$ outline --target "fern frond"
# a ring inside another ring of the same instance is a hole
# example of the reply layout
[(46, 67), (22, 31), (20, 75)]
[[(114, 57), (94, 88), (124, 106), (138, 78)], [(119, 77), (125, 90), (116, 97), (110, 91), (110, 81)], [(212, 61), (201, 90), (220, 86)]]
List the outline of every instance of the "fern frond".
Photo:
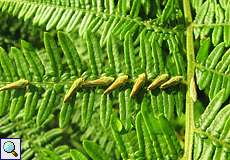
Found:
[[(21, 39), (21, 46), (12, 47), (10, 51), (0, 48), (0, 137), (21, 137), (23, 141), (23, 159), (120, 159), (199, 159), (229, 159), (230, 141), (229, 143), (230, 109), (227, 100), (230, 93), (229, 74), (230, 58), (230, 28), (229, 24), (230, 12), (230, 0), (185, 0), (181, 1), (171, 0), (47, 0), (0, 0), (0, 11), (16, 17), (27, 22), (32, 26), (39, 26), (41, 31), (46, 30), (43, 37), (44, 47), (39, 46), (35, 48), (33, 43)], [(195, 53), (198, 46), (199, 48), (195, 59)], [(204, 96), (204, 101), (198, 99)], [(196, 90), (196, 83), (200, 90)], [(73, 146), (76, 150), (70, 150)]]
[[(22, 41), (22, 50), (15, 48), (11, 49), (10, 55), (14, 55), (13, 58), (15, 64), (2, 48), (1, 53), (2, 58), (1, 65), (3, 69), (3, 77), (6, 76), (6, 83), (21, 78), (29, 79), (28, 93), (24, 96), (25, 91), (21, 90), (21, 92), (13, 90), (11, 94), (5, 91), (8, 94), (1, 94), (2, 98), (7, 95), (9, 100), (14, 97), (10, 111), (12, 119), (25, 105), (24, 114), (25, 120), (31, 119), (33, 115), (37, 115), (37, 124), (40, 125), (44, 122), (46, 118), (58, 108), (54, 106), (60, 102), (62, 103), (59, 121), (60, 126), (64, 127), (68, 125), (72, 116), (71, 112), (72, 110), (71, 105), (75, 102), (70, 98), (75, 96), (76, 92), (81, 92), (84, 87), (88, 88), (86, 84), (98, 77), (102, 77), (103, 74), (110, 76), (118, 76), (114, 83), (105, 90), (106, 94), (115, 90), (119, 90), (120, 94), (116, 93), (107, 97), (107, 103), (109, 110), (105, 111), (101, 105), (101, 118), (106, 117), (105, 126), (108, 126), (112, 112), (112, 108), (113, 104), (109, 104), (108, 97), (119, 98), (120, 114), (121, 121), (128, 131), (132, 126), (132, 113), (135, 111), (130, 108), (136, 103), (134, 98), (130, 97), (131, 91), (130, 86), (135, 80), (139, 73), (146, 72), (149, 80), (159, 74), (168, 73), (172, 76), (181, 75), (185, 75), (185, 71), (183, 68), (184, 63), (183, 57), (176, 48), (177, 44), (177, 40), (172, 35), (167, 42), (169, 46), (170, 54), (168, 59), (163, 58), (164, 51), (158, 45), (163, 45), (164, 40), (161, 36), (159, 44), (156, 40), (157, 35), (152, 35), (152, 47), (143, 33), (141, 34), (140, 49), (140, 56), (142, 63), (142, 67), (139, 71), (135, 66), (139, 57), (135, 55), (133, 43), (129, 35), (124, 43), (124, 55), (113, 52), (119, 49), (117, 45), (113, 42), (106, 46), (107, 55), (109, 60), (109, 66), (115, 66), (112, 72), (106, 68), (107, 64), (102, 63), (102, 59), (104, 48), (100, 47), (98, 39), (96, 35), (88, 32), (85, 40), (89, 55), (85, 57), (79, 54), (73, 42), (68, 35), (62, 32), (58, 32), (58, 43), (47, 33), (44, 34), (46, 53), (37, 52), (27, 41)], [(170, 89), (173, 85), (170, 79), (160, 86), (162, 87), (152, 91), (152, 106), (156, 115), (163, 113), (167, 118), (171, 119), (174, 115), (173, 108), (177, 106), (177, 114), (180, 115), (183, 111), (183, 88), (173, 93)], [(95, 97), (96, 93), (99, 97), (102, 92), (98, 90), (94, 90), (97, 86), (83, 91), (82, 116), (82, 121), (85, 121), (85, 127), (89, 122), (93, 112)], [(82, 74), (84, 70), (88, 77), (85, 82), (85, 78), (76, 86), (74, 79)], [(119, 76), (121, 73), (128, 73), (129, 77), (125, 80), (129, 84), (120, 83)], [(155, 62), (160, 64), (159, 69), (157, 65), (155, 70), (149, 70), (152, 66), (151, 62), (154, 58)], [(2, 114), (7, 112), (5, 104), (1, 106)], [(177, 64), (172, 67), (165, 68), (165, 63)], [(62, 55), (57, 45), (59, 44), (64, 54)], [(63, 86), (65, 94), (64, 99), (60, 96), (63, 92)], [(121, 58), (125, 59), (124, 63), (120, 63)], [(14, 69), (13, 65), (17, 65), (17, 70)], [(23, 63), (18, 62), (23, 59)], [(63, 74), (64, 69), (67, 71)], [(86, 62), (89, 58), (89, 63)], [(117, 73), (116, 71), (122, 72)], [(67, 91), (65, 90), (70, 87)]]
[[(71, 31), (77, 29), (83, 50), (75, 44), (76, 37), (62, 32), (57, 32), (57, 39), (48, 33), (44, 33), (45, 50), (39, 51), (33, 48), (31, 44), (25, 41), (21, 42), (21, 49), (13, 48), (9, 56), (2, 50), (1, 70), (3, 74), (2, 85), (11, 83), (23, 78), (29, 81), (29, 86), (21, 92), (17, 89), (2, 92), (2, 97), (7, 96), (5, 104), (14, 99), (10, 110), (11, 120), (23, 108), (24, 120), (28, 121), (36, 115), (36, 125), (42, 126), (47, 118), (52, 114), (59, 113), (59, 127), (72, 129), (77, 120), (82, 135), (80, 141), (78, 131), (75, 135), (71, 130), (73, 145), (77, 147), (79, 142), (87, 139), (99, 144), (106, 154), (114, 155), (118, 160), (121, 156), (125, 159), (138, 157), (143, 159), (152, 157), (176, 159), (181, 156), (181, 150), (177, 139), (166, 118), (170, 120), (174, 117), (183, 114), (184, 106), (184, 88), (179, 80), (186, 80), (185, 62), (181, 42), (183, 37), (177, 29), (162, 29), (159, 25), (170, 22), (170, 15), (175, 11), (174, 4), (179, 5), (174, 0), (168, 0), (166, 5), (155, 25), (150, 25), (137, 17), (138, 11), (131, 8), (131, 13), (137, 18), (129, 17), (123, 1), (118, 1), (118, 13), (112, 15), (102, 12), (100, 1), (96, 4), (97, 10), (89, 9), (91, 5), (81, 4), (81, 9), (72, 7), (70, 3), (49, 4), (52, 2), (36, 2), (20, 1), (12, 2), (4, 1), (1, 9), (26, 20), (32, 18), (34, 24), (46, 25), (47, 29), (54, 27), (58, 30), (62, 30)], [(142, 130), (147, 138), (145, 144), (153, 149), (140, 152), (136, 142), (139, 133), (131, 130), (135, 128), (134, 122), (136, 114), (142, 109), (147, 106), (153, 109), (151, 114), (163, 127), (154, 137), (155, 129), (148, 125), (144, 115), (141, 123), (146, 125)], [(161, 84), (151, 91), (146, 93), (146, 88), (157, 75), (168, 74), (170, 79)], [(120, 119), (118, 130), (112, 129), (113, 135), (120, 151), (116, 149), (116, 144), (111, 139), (110, 122), (111, 124), (115, 113)], [(138, 76), (146, 74), (146, 82), (141, 84), (136, 92), (135, 96), (131, 96), (133, 84), (137, 82)], [(88, 87), (89, 84), (106, 76), (114, 79), (105, 86), (96, 85)], [(85, 148), (90, 157), (100, 157), (95, 150), (94, 143)], [(145, 104), (146, 98), (142, 99), (142, 96), (151, 98), (151, 103)], [(8, 112), (6, 105), (0, 107), (4, 114)], [(99, 122), (99, 113), (102, 127), (91, 124)], [(120, 77), (125, 75), (125, 81), (120, 81)], [(148, 6), (144, 13), (149, 14)], [(95, 100), (101, 98), (101, 104)], [(42, 153), (42, 157), (46, 157), (46, 153)], [(149, 0), (141, 3), (148, 4)], [(98, 121), (93, 121), (96, 116)], [(125, 133), (120, 135), (120, 130)], [(119, 112), (116, 107), (119, 106)], [(176, 107), (176, 113), (173, 112)], [(76, 108), (80, 104), (80, 108)]]
[[(171, 24), (170, 21), (179, 21), (181, 18), (177, 12), (181, 12), (181, 5), (179, 2), (172, 0), (168, 0), (166, 4), (159, 1), (157, 1), (154, 3), (150, 3), (150, 1), (141, 1), (143, 2), (136, 1), (128, 2), (121, 0), (117, 2), (113, 1), (104, 1), (104, 5), (102, 1), (95, 2), (93, 1), (82, 1), (81, 3), (73, 1), (64, 3), (61, 1), (14, 1), (2, 0), (1, 5), (2, 11), (24, 19), (25, 20), (32, 19), (34, 25), (45, 25), (47, 30), (54, 28), (57, 30), (64, 30), (67, 32), (79, 31), (79, 35), (84, 35), (88, 31), (101, 33), (100, 45), (104, 46), (110, 35), (110, 33), (123, 39), (127, 33), (135, 34), (140, 30), (159, 31), (164, 32), (159, 25), (166, 23)], [(144, 20), (147, 16), (143, 16), (140, 10), (142, 4), (144, 12), (148, 15), (152, 12), (150, 16), (151, 18), (152, 16), (156, 19), (152, 22), (145, 22)], [(149, 23), (156, 23), (156, 25), (149, 25)], [(169, 31), (166, 29), (167, 33)]]
[[(122, 131), (119, 127), (119, 123), (121, 123), (117, 117), (113, 116), (113, 119), (111, 125), (114, 138), (119, 148), (121, 155), (123, 159), (165, 159), (169, 158), (170, 159), (177, 159), (182, 154), (181, 147), (173, 130), (170, 126), (166, 118), (164, 118), (161, 114), (158, 118), (154, 116), (148, 101), (146, 97), (145, 97), (142, 103), (141, 108), (142, 106), (142, 111), (137, 114), (136, 119), (136, 131), (132, 131), (127, 133), (122, 133)], [(138, 144), (136, 143), (138, 140)]]
[[(43, 123), (48, 116), (54, 111), (54, 105), (57, 104), (59, 99), (57, 99), (58, 95), (57, 94), (63, 86), (61, 85), (56, 85), (52, 84), (52, 81), (60, 80), (63, 68), (61, 61), (60, 56), (56, 55), (54, 56), (51, 51), (48, 45), (52, 42), (52, 47), (55, 47), (54, 41), (51, 39), (50, 43), (46, 44), (47, 50), (47, 58), (51, 59), (52, 64), (48, 62), (49, 67), (45, 66), (46, 62), (42, 59), (43, 55), (37, 53), (33, 48), (28, 42), (22, 41), (22, 51), (18, 49), (13, 47), (10, 53), (10, 58), (2, 48), (1, 50), (2, 61), (1, 65), (3, 69), (2, 72), (2, 76), (6, 81), (3, 83), (9, 83), (19, 78), (24, 78), (28, 80), (30, 84), (28, 88), (28, 92), (25, 97), (24, 94), (25, 90), (21, 89), (17, 91), (14, 90), (10, 91), (4, 91), (1, 95), (4, 99), (6, 104), (11, 98), (13, 100), (11, 106), (9, 110), (11, 119), (16, 116), (25, 104), (24, 115), (25, 120), (29, 120), (34, 116), (35, 112), (38, 112), (37, 119), (37, 123), (39, 124)], [(67, 51), (66, 45), (63, 44), (62, 47), (66, 47), (62, 50), (67, 54), (67, 62), (72, 50), (76, 50), (72, 44), (72, 46), (68, 45), (71, 49)], [(47, 86), (46, 91), (44, 94), (44, 98), (40, 101), (43, 86)], [(1, 105), (1, 115), (7, 112), (5, 105)], [(53, 68), (54, 72), (47, 72), (46, 69), (50, 70), (48, 69)], [(51, 86), (46, 84), (49, 84), (48, 79), (51, 80)], [(55, 61), (58, 66), (57, 69), (54, 65)], [(68, 63), (71, 70), (72, 63)], [(17, 67), (18, 68), (14, 67), (13, 59)], [(81, 69), (78, 64), (78, 68), (81, 74)], [(59, 40), (63, 43), (67, 42), (64, 40)], [(56, 73), (55, 71), (59, 72), (59, 75), (55, 75)], [(77, 74), (75, 71), (71, 74)], [(12, 82), (11, 86), (15, 88)], [(78, 61), (79, 63), (79, 58), (75, 60)], [(43, 83), (44, 81), (48, 82), (48, 83)], [(66, 38), (64, 35), (61, 37)], [(76, 57), (73, 53), (71, 54)], [(45, 39), (47, 39), (46, 34)], [(50, 77), (54, 75), (55, 77)], [(11, 58), (12, 55), (13, 61)], [(77, 63), (75, 61), (73, 63)], [(50, 106), (47, 108), (46, 106)]]
[(194, 135), (194, 146), (193, 159), (228, 159), (229, 157), (229, 152), (230, 148), (229, 143), (229, 129), (230, 106), (228, 105), (227, 105), (222, 108), (221, 107), (224, 101), (225, 92), (223, 88), (222, 90), (217, 93), (206, 108), (204, 112), (200, 117), (196, 124), (196, 128), (194, 130), (195, 134)]
[(0, 136), (3, 137), (19, 138), (19, 137), (23, 138), (22, 153), (22, 158), (25, 159), (33, 159), (31, 158), (38, 156), (36, 155), (39, 151), (38, 148), (50, 148), (50, 149), (54, 148), (59, 145), (63, 138), (62, 133), (63, 135), (63, 130), (58, 128), (55, 128), (49, 129), (46, 125), (51, 123), (54, 119), (53, 120), (54, 116), (50, 115), (49, 117), (43, 125), (43, 126), (38, 127), (37, 125), (36, 127), (35, 119), (30, 120), (25, 123), (23, 123), (23, 114), (21, 111), (16, 117), (14, 122), (11, 121), (10, 118), (9, 114), (8, 114), (1, 118), (0, 131)]
[(230, 3), (227, 2), (229, 1), (222, 1), (222, 0), (218, 2), (210, 0), (204, 2), (200, 1), (195, 2), (196, 0), (193, 1), (196, 3), (199, 3), (200, 6), (197, 5), (197, 14), (194, 21), (195, 22), (194, 27), (194, 34), (196, 39), (200, 36), (201, 39), (203, 39), (209, 35), (210, 33), (212, 36), (212, 42), (214, 46), (218, 45), (220, 42), (224, 42), (226, 47), (229, 47), (230, 43), (230, 39), (229, 35), (230, 29), (229, 25), (227, 24), (229, 21), (229, 15)]
[[(79, 150), (84, 153), (86, 151), (80, 147), (82, 142), (87, 140), (88, 141), (93, 142), (96, 144), (94, 145), (99, 145), (101, 149), (103, 149), (106, 154), (106, 155), (110, 155), (114, 156), (115, 159), (119, 159), (120, 155), (120, 154), (113, 140), (111, 130), (109, 127), (105, 127), (99, 123), (100, 118), (99, 114), (93, 114), (89, 123), (86, 128), (85, 123), (85, 122), (81, 120), (81, 115), (80, 111), (81, 109), (80, 107), (75, 110), (75, 114), (72, 120), (72, 131), (68, 134), (71, 134), (71, 138), (70, 143)], [(95, 112), (99, 112), (99, 108), (95, 106), (94, 110)], [(73, 130), (78, 128), (79, 131), (79, 127), (80, 129), (80, 133)], [(92, 153), (94, 149), (90, 149), (91, 154)], [(77, 128), (74, 126), (78, 126)]]
[(197, 82), (199, 89), (204, 90), (208, 93), (209, 98), (212, 99), (221, 89), (225, 88), (225, 96), (224, 94), (225, 99), (227, 99), (230, 93), (228, 80), (229, 80), (228, 76), (230, 67), (228, 67), (230, 63), (229, 57), (230, 51), (228, 48), (224, 47), (224, 42), (218, 44), (211, 52), (209, 51), (210, 41), (211, 40), (208, 39), (204, 40), (203, 45), (201, 45), (197, 55), (197, 60), (196, 58), (197, 63), (196, 65), (197, 67), (196, 72)]
[(142, 107), (141, 111), (143, 119), (141, 123), (147, 128), (150, 138), (151, 142), (152, 141), (155, 154), (156, 157), (166, 159), (166, 158), (177, 159), (179, 155), (180, 157), (181, 151), (181, 147), (174, 132), (169, 123), (165, 117), (161, 115), (157, 118), (153, 120), (153, 115), (151, 111), (151, 109), (148, 104), (150, 103), (147, 98), (148, 97), (145, 97), (142, 103)]

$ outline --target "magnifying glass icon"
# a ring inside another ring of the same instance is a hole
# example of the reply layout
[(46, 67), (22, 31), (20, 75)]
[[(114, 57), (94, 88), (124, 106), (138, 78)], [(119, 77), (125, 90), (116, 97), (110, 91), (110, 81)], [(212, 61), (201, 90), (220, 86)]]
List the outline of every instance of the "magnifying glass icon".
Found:
[(8, 141), (3, 144), (3, 148), (5, 152), (13, 154), (16, 158), (18, 155), (15, 151), (15, 146), (13, 142), (9, 141)]

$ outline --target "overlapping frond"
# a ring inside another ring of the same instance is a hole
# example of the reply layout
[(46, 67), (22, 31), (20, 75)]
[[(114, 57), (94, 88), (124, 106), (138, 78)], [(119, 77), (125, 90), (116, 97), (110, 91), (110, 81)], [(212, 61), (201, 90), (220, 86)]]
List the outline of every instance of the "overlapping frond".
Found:
[(24, 123), (21, 122), (25, 122), (23, 120), (23, 115), (21, 111), (20, 114), (15, 117), (16, 121), (12, 122), (10, 119), (9, 114), (7, 114), (3, 117), (0, 120), (0, 136), (2, 137), (17, 138), (21, 137), (23, 139), (22, 152), (22, 159), (31, 159), (37, 156), (38, 153), (40, 148), (46, 148), (53, 149), (58, 146), (61, 145), (61, 141), (63, 140), (63, 130), (59, 128), (52, 128), (46, 127), (46, 125), (51, 123), (54, 119), (54, 115), (51, 115), (47, 118), (45, 123), (41, 126), (37, 126), (35, 122), (35, 119), (30, 120)]
[[(7, 12), (22, 19), (27, 20), (31, 18), (33, 19), (33, 24), (39, 24), (37, 25), (47, 24), (47, 29), (57, 26), (57, 29), (62, 29), (67, 28), (68, 32), (69, 31), (75, 28), (81, 18), (87, 26), (92, 21), (96, 25), (100, 21), (109, 20), (109, 15), (115, 15), (113, 16), (120, 19), (123, 17), (125, 17), (135, 23), (132, 19), (139, 17), (144, 17), (141, 19), (159, 19), (160, 23), (164, 23), (170, 20), (177, 20), (181, 19), (181, 3), (173, 0), (161, 1), (157, 0), (152, 2), (148, 0), (146, 1), (126, 1), (122, 0), (116, 1), (112, 0), (112, 1), (107, 0), (103, 1), (79, 1), (75, 0), (69, 1), (65, 1), (59, 0), (55, 1), (47, 0), (49, 1), (35, 0), (19, 1), (15, 1), (1, 0), (1, 7), (3, 12)], [(93, 16), (97, 16), (96, 20), (93, 20)], [(140, 20), (136, 19), (137, 22), (141, 22)]]
[[(194, 112), (196, 121), (194, 126), (189, 133), (193, 136), (193, 145), (191, 148), (191, 158), (196, 160), (215, 159), (221, 159), (225, 160), (230, 158), (229, 151), (230, 150), (227, 136), (229, 131), (229, 117), (230, 109), (228, 104), (226, 101), (229, 97), (230, 92), (229, 87), (229, 44), (230, 40), (229, 31), (229, 1), (219, 0), (209, 0), (205, 1), (201, 0), (192, 0), (192, 4), (196, 12), (195, 19), (192, 25), (194, 28), (195, 43), (194, 47), (199, 46), (195, 60), (192, 62), (194, 66), (196, 75), (196, 80), (199, 90), (204, 91), (205, 95), (207, 95), (210, 101), (207, 107), (199, 107), (195, 105)], [(197, 113), (204, 109), (204, 113), (197, 117)], [(207, 103), (202, 98), (203, 104)], [(195, 91), (195, 84), (193, 84), (194, 89)], [(204, 98), (201, 93), (200, 97)], [(200, 103), (198, 101), (194, 104)]]
[(229, 79), (229, 66), (230, 62), (229, 58), (230, 56), (230, 52), (229, 48), (225, 47), (225, 46), (224, 42), (220, 43), (211, 51), (210, 50), (210, 39), (208, 38), (203, 40), (202, 39), (201, 44), (196, 58), (197, 64), (196, 63), (197, 68), (196, 71), (197, 83), (200, 90), (204, 90), (207, 92), (210, 99), (213, 99), (216, 94), (222, 89), (225, 88), (225, 100), (227, 99), (230, 93), (230, 91), (229, 86), (230, 88)]
[(202, 0), (193, 0), (195, 9), (196, 7), (197, 13), (194, 22), (194, 30), (195, 38), (201, 37), (199, 38), (203, 39), (211, 34), (211, 39), (214, 46), (218, 45), (219, 43), (224, 42), (225, 46), (228, 47), (230, 46), (230, 28), (229, 24), (230, 12), (230, 5), (229, 1), (221, 0), (208, 0), (203, 2)]
[(221, 159), (226, 160), (230, 158), (230, 153), (229, 155), (230, 147), (230, 143), (229, 139), (230, 133), (230, 106), (229, 104), (223, 107), (221, 107), (224, 102), (225, 90), (223, 89), (217, 93), (206, 108), (204, 112), (196, 123), (196, 128), (194, 128), (194, 134), (193, 159), (197, 160), (198, 159), (217, 159), (215, 160)]
[[(181, 156), (182, 152), (181, 147), (177, 138), (175, 132), (171, 127), (170, 124), (166, 118), (162, 115), (158, 117), (154, 117), (149, 106), (150, 101), (149, 103), (148, 97), (145, 97), (145, 98), (142, 103), (141, 114), (139, 114), (139, 118), (137, 115), (136, 123), (138, 130), (137, 128), (138, 139), (140, 150), (145, 156), (142, 156), (144, 160), (148, 154), (150, 159), (152, 159), (148, 152), (152, 153), (152, 157), (156, 157), (156, 159), (177, 159)], [(147, 146), (149, 145), (144, 146), (143, 144), (148, 144), (152, 147), (148, 148)], [(149, 143), (149, 138), (152, 143)]]
[(155, 117), (152, 110), (149, 99), (145, 97), (141, 105), (141, 112), (137, 113), (135, 125), (136, 131), (132, 131), (127, 133), (122, 133), (122, 124), (120, 120), (114, 116), (111, 124), (113, 135), (116, 142), (121, 153), (122, 159), (178, 159), (182, 154), (181, 147), (177, 138), (175, 132), (171, 127), (167, 119), (162, 115)]
[[(51, 114), (46, 121), (42, 126), (37, 126), (34, 118), (24, 123), (23, 116), (23, 112), (19, 112), (21, 113), (16, 117), (16, 122), (11, 122), (8, 114), (0, 119), (0, 137), (18, 138), (22, 138), (22, 146), (21, 151), (22, 155), (22, 159), (28, 160), (31, 159), (36, 159), (40, 160), (44, 159), (48, 160), (55, 159), (70, 159), (75, 160), (84, 159), (88, 159), (87, 153), (84, 153), (83, 149), (78, 146), (76, 148), (78, 149), (71, 149), (69, 141), (63, 142), (65, 139), (65, 134), (68, 134), (69, 131), (58, 128), (50, 128), (50, 125), (55, 122), (55, 117)], [(72, 133), (72, 145), (80, 140), (75, 138)], [(85, 135), (89, 135), (89, 131), (85, 131)], [(95, 135), (91, 135), (91, 137), (96, 137)], [(104, 143), (106, 143), (106, 139), (105, 139)], [(88, 136), (84, 138), (89, 138)]]
[[(178, 29), (172, 29), (172, 24), (177, 24), (181, 19), (181, 8), (182, 4), (180, 2), (173, 0), (164, 1), (164, 2), (157, 0), (153, 2), (136, 0), (132, 1), (126, 1), (122, 0), (116, 1), (77, 1), (31, 1), (14, 1), (2, 0), (0, 3), (0, 7), (3, 12), (7, 12), (22, 19), (27, 20), (31, 19), (34, 25), (45, 26), (47, 31), (54, 28), (57, 30), (63, 30), (66, 32), (79, 32), (79, 36), (85, 36), (86, 32), (100, 33), (100, 45), (104, 46), (107, 42), (110, 36), (117, 37), (120, 39), (124, 40), (129, 34), (134, 37), (140, 37), (140, 32), (158, 32), (162, 33), (169, 32), (173, 32)], [(148, 21), (149, 17), (153, 20)], [(164, 23), (164, 29), (162, 26)]]

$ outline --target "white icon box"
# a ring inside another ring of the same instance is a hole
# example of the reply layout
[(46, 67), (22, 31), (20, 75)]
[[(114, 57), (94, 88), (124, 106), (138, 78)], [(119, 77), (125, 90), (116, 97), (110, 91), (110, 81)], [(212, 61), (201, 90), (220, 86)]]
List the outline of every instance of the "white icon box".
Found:
[(0, 160), (21, 160), (21, 139), (17, 138), (0, 138), (1, 152), (0, 156)]

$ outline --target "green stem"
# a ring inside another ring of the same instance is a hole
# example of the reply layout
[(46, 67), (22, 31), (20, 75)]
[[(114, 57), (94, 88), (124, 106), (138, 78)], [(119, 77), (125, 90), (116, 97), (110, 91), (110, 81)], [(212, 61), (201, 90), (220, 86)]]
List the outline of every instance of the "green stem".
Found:
[(227, 148), (225, 149), (230, 150), (230, 144), (229, 144), (222, 139), (218, 139), (220, 138), (214, 136), (209, 133), (202, 130), (198, 128), (196, 128), (195, 127), (194, 132), (199, 134), (203, 136), (208, 138), (208, 139), (214, 143), (218, 144), (219, 146), (220, 144), (219, 148)]
[(183, 0), (184, 15), (185, 19), (187, 25), (188, 24), (192, 23), (192, 19), (190, 5), (189, 0)]
[(194, 76), (195, 65), (194, 64), (195, 59), (193, 43), (193, 28), (191, 24), (192, 23), (192, 19), (189, 1), (187, 0), (185, 0), (183, 1), (184, 5), (184, 10), (185, 20), (187, 25), (186, 34), (187, 35), (186, 40), (187, 60), (187, 83), (188, 83), (186, 95), (186, 119), (185, 138), (185, 150), (183, 158), (185, 160), (191, 160), (192, 158), (193, 139), (194, 119), (194, 110), (193, 112), (194, 103), (190, 95), (190, 85), (191, 81)]
[(208, 28), (220, 27), (218, 26), (222, 27), (226, 26), (230, 26), (230, 24), (224, 23), (208, 24), (197, 24), (193, 23), (193, 27), (197, 28), (210, 27)]
[(195, 62), (194, 63), (195, 67), (200, 70), (205, 70), (212, 73), (213, 74), (217, 74), (218, 76), (227, 77), (225, 78), (230, 78), (230, 74), (223, 73), (221, 72), (216, 71), (218, 70), (212, 69), (211, 69), (203, 65), (199, 64)]

